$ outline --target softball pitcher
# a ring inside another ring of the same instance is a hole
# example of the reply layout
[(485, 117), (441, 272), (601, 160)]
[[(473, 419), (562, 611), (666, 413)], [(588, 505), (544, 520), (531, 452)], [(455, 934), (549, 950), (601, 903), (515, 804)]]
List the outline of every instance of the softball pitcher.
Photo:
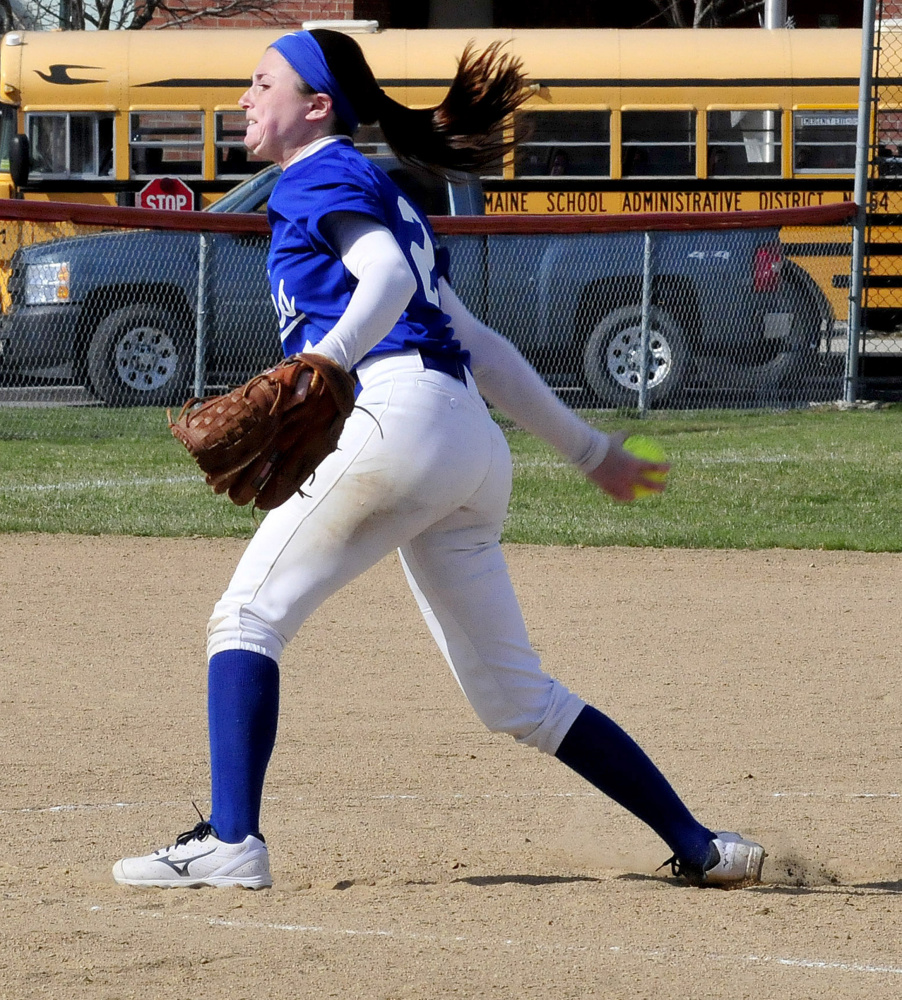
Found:
[(357, 374), (360, 396), (335, 452), (326, 459), (304, 491), (268, 514), (250, 542), (208, 625), (208, 707), (212, 776), (212, 813), (166, 848), (115, 863), (115, 881), (136, 886), (240, 886), (257, 889), (271, 885), (268, 849), (259, 826), (263, 784), (277, 729), (280, 654), (320, 603), (396, 548), (429, 630), (483, 724), (559, 759), (650, 826), (670, 846), (672, 871), (696, 885), (735, 885), (759, 880), (764, 850), (738, 834), (712, 831), (696, 820), (649, 758), (622, 728), (543, 671), (530, 643), (499, 543), (511, 490), (511, 461), (505, 438), (489, 414), (483, 397), (526, 429), (545, 439), (614, 500), (630, 500), (637, 485), (663, 490), (651, 476), (668, 466), (635, 458), (564, 406), (509, 342), (477, 321), (458, 300), (449, 283), (447, 255), (438, 248), (426, 217), (385, 175), (355, 150), (350, 137), (360, 121), (379, 124), (398, 156), (440, 169), (477, 169), (498, 156), (498, 126), (527, 96), (519, 65), (493, 46), (480, 55), (465, 51), (445, 101), (435, 109), (414, 112), (382, 93), (355, 40), (338, 32), (317, 30), (284, 35), (266, 50), (240, 103), (246, 114), (246, 146), (284, 168), (267, 208), (272, 229), (269, 276), (285, 354), (316, 349)]

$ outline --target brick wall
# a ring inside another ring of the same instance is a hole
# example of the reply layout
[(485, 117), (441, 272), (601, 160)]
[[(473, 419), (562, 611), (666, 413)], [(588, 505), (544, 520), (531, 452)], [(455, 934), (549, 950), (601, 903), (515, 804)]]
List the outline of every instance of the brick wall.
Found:
[[(282, 25), (291, 28), (295, 26), (299, 28), (302, 22), (308, 20), (345, 20), (357, 17), (354, 11), (355, 5), (354, 0), (278, 0), (268, 10), (259, 12), (250, 12), (227, 18), (222, 18), (213, 16), (201, 17), (190, 23), (190, 27), (199, 28), (255, 28)], [(158, 21), (155, 17), (153, 24), (161, 26), (165, 24), (165, 20)]]

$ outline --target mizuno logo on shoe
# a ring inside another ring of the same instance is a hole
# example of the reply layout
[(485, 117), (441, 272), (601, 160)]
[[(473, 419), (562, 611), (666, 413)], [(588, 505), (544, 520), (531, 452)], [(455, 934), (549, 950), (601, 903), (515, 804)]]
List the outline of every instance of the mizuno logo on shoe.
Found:
[(176, 861), (172, 861), (169, 856), (163, 857), (156, 859), (170, 868), (177, 874), (182, 877), (191, 877), (187, 867), (193, 862), (214, 853), (216, 848), (210, 850), (189, 858)]

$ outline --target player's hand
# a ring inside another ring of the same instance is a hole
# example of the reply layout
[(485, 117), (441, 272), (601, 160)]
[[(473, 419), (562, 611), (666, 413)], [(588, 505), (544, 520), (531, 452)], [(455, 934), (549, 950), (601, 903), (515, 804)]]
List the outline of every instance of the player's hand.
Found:
[(635, 488), (640, 486), (657, 493), (663, 492), (667, 483), (656, 478), (650, 478), (648, 473), (666, 474), (670, 468), (670, 464), (666, 462), (653, 462), (638, 458), (625, 450), (622, 445), (627, 436), (626, 432), (618, 432), (611, 435), (608, 451), (602, 463), (594, 470), (587, 474), (587, 478), (613, 499), (619, 502), (630, 502), (635, 499)]

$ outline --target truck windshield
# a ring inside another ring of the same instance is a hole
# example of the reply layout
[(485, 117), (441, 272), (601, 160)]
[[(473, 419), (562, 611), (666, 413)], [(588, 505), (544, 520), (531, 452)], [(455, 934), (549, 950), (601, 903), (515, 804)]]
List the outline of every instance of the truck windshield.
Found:
[(236, 186), (206, 210), (214, 213), (233, 212), (247, 213), (252, 212), (265, 212), (267, 200), (281, 171), (277, 165), (271, 165)]

